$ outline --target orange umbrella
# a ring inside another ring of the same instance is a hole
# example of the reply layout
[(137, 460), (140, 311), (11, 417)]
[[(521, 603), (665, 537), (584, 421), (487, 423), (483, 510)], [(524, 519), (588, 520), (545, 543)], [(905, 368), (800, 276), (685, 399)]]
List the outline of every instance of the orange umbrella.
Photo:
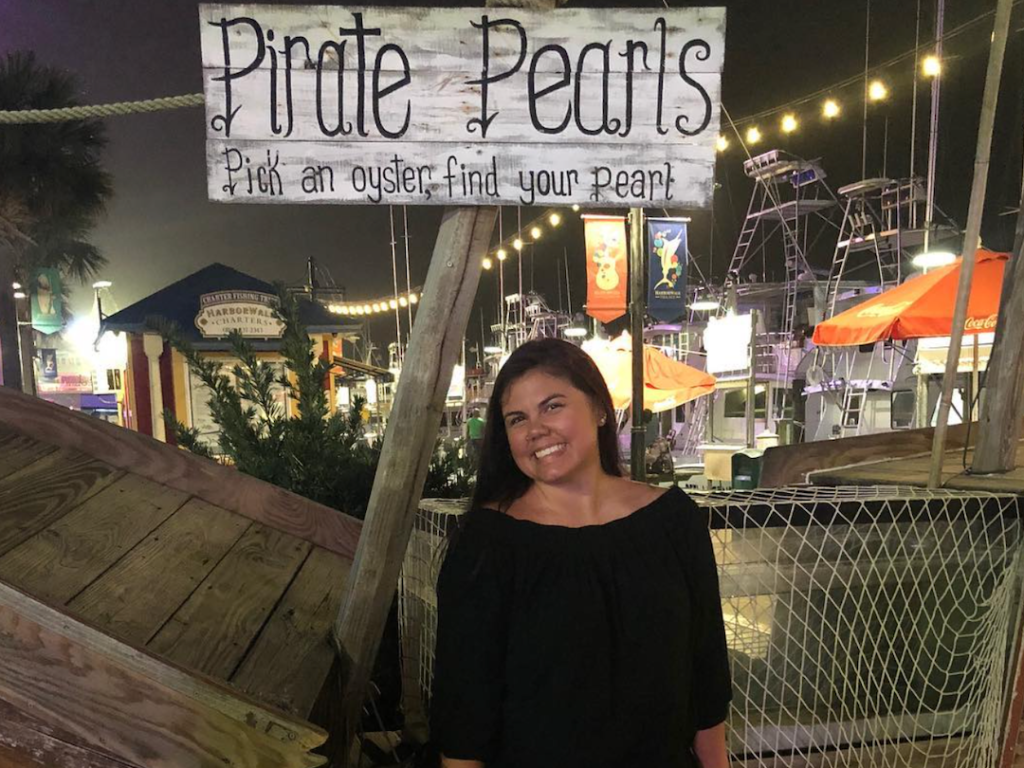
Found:
[[(955, 262), (911, 279), (816, 326), (813, 336), (814, 344), (829, 346), (847, 346), (867, 344), (890, 339), (897, 340), (950, 336), (960, 271), (961, 258)], [(964, 334), (969, 335), (994, 331), (998, 314), (1004, 269), (1009, 254), (979, 249), (975, 256), (976, 260)]]
[[(716, 384), (716, 377), (672, 359), (653, 346), (644, 345), (644, 408), (656, 413), (670, 409), (712, 392)], [(628, 333), (624, 333), (613, 341), (592, 340), (585, 343), (582, 348), (594, 359), (608, 386), (615, 408), (621, 409), (629, 406), (632, 395), (632, 370), (631, 339)]]

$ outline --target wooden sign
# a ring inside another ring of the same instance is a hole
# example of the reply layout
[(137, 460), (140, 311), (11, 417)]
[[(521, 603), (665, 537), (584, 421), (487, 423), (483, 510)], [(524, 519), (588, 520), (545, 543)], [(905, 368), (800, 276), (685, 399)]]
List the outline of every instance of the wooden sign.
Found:
[(710, 204), (724, 52), (725, 9), (567, 9), (543, 12), (506, 8), (375, 8), (203, 4), (200, 9), (207, 125), (208, 187), (211, 201), (245, 202), (479, 205), (552, 205), (701, 207)]

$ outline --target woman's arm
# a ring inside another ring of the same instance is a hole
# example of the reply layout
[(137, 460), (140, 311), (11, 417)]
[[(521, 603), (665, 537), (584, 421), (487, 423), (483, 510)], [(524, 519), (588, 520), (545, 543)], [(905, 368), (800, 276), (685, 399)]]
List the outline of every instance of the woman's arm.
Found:
[(484, 768), (484, 763), (481, 761), (472, 760), (454, 759), (447, 758), (442, 755), (441, 760), (441, 768)]
[(725, 724), (721, 723), (711, 728), (697, 731), (693, 744), (693, 749), (702, 768), (728, 768), (729, 764), (725, 735)]

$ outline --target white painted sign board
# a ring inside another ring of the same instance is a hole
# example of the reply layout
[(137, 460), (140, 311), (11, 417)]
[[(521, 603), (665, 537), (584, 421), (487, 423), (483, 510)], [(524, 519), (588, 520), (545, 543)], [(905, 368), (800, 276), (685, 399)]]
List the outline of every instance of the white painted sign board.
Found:
[(200, 309), (194, 320), (196, 326), (204, 338), (225, 338), (233, 331), (238, 331), (243, 337), (266, 338), (280, 338), (284, 331), (284, 324), (275, 314), (278, 299), (274, 295), (251, 291), (221, 291), (216, 293), (204, 294), (200, 297)]
[(529, 10), (509, 8), (400, 8), (202, 4), (200, 19), (206, 105), (209, 198), (221, 202), (483, 205), (579, 205), (606, 207), (701, 207), (710, 205), (724, 53), (725, 8)]

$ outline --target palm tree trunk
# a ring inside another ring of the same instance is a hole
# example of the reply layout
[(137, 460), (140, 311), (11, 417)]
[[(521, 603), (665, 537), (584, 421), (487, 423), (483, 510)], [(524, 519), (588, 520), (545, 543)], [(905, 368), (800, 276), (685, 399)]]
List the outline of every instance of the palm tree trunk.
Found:
[(14, 255), (9, 246), (0, 245), (0, 385), (19, 390), (22, 390), (22, 375), (19, 350), (17, 315), (12, 285), (14, 281)]

